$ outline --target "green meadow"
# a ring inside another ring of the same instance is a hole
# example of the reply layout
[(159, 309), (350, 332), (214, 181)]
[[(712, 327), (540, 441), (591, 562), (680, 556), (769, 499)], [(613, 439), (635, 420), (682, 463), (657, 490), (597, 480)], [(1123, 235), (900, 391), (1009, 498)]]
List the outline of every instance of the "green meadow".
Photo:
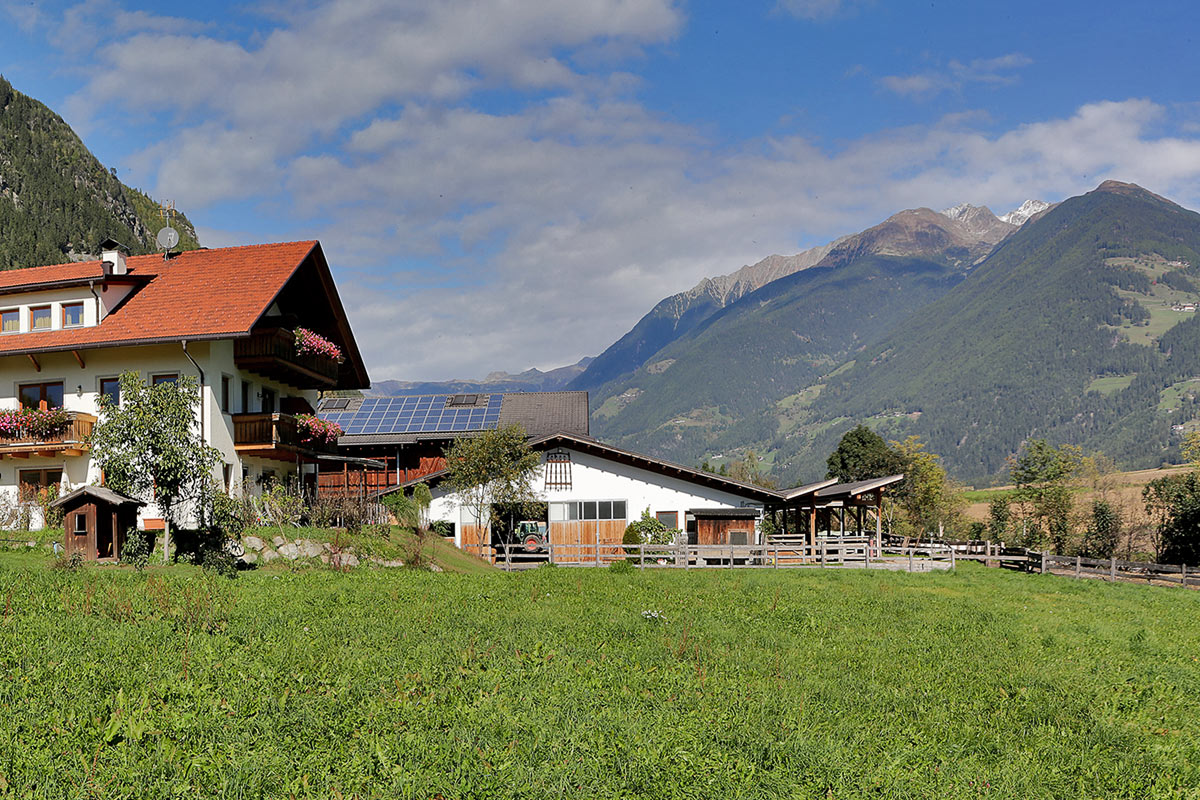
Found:
[(227, 579), (185, 565), (137, 572), (95, 565), (76, 572), (51, 570), (42, 555), (0, 555), (0, 797), (91, 798), (610, 798), (1200, 798), (1200, 592), (1014, 574), (967, 564), (951, 575), (825, 570), (675, 571), (543, 568), (520, 574), (274, 567)]

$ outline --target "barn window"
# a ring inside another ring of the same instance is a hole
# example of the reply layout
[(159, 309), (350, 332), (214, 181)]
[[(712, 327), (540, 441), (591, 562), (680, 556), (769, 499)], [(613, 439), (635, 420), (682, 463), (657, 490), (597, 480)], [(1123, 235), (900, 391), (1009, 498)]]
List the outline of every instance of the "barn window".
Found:
[(79, 511), (74, 514), (74, 533), (77, 535), (87, 535), (87, 516), (85, 511)]
[(661, 511), (656, 513), (656, 519), (668, 529), (674, 529), (678, 528), (678, 512), (672, 511)]
[(545, 481), (545, 489), (572, 489), (572, 484), (571, 460), (569, 451), (562, 449), (557, 449), (548, 452), (546, 456)]

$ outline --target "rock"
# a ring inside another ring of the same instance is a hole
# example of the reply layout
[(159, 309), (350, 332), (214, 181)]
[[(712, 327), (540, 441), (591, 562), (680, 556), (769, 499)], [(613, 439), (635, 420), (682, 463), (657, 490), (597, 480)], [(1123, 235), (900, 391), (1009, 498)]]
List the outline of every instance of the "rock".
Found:
[(321, 562), (326, 565), (330, 564), (330, 557), (328, 553), (323, 552), (319, 557)]
[(262, 553), (262, 559), (264, 564), (272, 561), (279, 557), (279, 555), (276, 551), (269, 549), (265, 549)]
[(310, 540), (297, 540), (296, 544), (302, 557), (307, 558), (317, 558), (325, 551), (320, 543)]
[(286, 539), (281, 536), (275, 536), (272, 540), (274, 546), (277, 548), (281, 546), (286, 543)]
[(248, 536), (243, 539), (244, 546), (249, 550), (257, 552), (263, 550), (265, 546), (264, 542), (261, 538), (254, 536)]
[(247, 552), (242, 555), (239, 560), (243, 563), (248, 565), (252, 565), (257, 563), (259, 557), (256, 552), (250, 551), (252, 552)]
[(359, 559), (352, 553), (336, 553), (331, 557), (331, 562), (334, 567), (341, 568), (353, 568), (359, 566)]
[(431, 563), (429, 566), (429, 570), (436, 573), (441, 573), (445, 570), (439, 565), (435, 563)]
[(290, 560), (296, 560), (300, 555), (300, 550), (295, 543), (285, 543), (277, 547), (279, 555)]
[(403, 567), (405, 563), (401, 560), (386, 560), (375, 557), (371, 558), (372, 563), (382, 567), (393, 568)]
[(328, 543), (322, 543), (323, 550), (327, 553), (332, 553), (333, 551), (332, 545)]

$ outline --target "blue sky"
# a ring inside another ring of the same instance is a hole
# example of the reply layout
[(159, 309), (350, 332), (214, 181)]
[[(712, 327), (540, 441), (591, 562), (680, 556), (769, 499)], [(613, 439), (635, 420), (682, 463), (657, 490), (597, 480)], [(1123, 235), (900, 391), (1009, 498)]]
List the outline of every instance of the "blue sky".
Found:
[(1192, 3), (768, 0), (737, 3), (658, 0), (486, 0), (135, 4), (111, 0), (58, 3), (0, 0), (0, 70), (17, 88), (59, 111), (103, 162), (127, 181), (183, 208), (208, 246), (312, 238), (323, 241), (374, 379), (431, 380), (563, 365), (605, 349), (662, 297), (774, 253), (790, 254), (872, 225), (902, 208), (984, 204), (1001, 214), (1029, 197), (1057, 201), (1111, 179), (1134, 181), (1192, 208), (1200, 207), (1199, 12)]

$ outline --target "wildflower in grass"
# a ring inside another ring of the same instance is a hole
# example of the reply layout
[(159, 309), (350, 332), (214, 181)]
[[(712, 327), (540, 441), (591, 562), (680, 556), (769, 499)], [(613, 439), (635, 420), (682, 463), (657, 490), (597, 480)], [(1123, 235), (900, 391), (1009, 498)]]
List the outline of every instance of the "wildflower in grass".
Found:
[(665, 618), (658, 610), (642, 610), (642, 616), (645, 620), (653, 622), (665, 622)]
[(343, 357), (341, 349), (331, 341), (309, 329), (298, 326), (293, 332), (295, 338), (296, 352), (300, 355), (323, 355), (340, 362)]

